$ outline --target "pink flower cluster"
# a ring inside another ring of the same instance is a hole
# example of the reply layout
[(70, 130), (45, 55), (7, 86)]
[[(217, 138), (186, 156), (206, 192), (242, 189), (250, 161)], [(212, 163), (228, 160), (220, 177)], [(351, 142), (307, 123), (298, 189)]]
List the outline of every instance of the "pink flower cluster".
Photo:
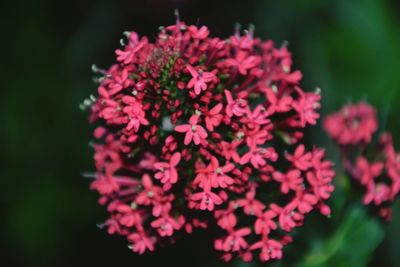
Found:
[(306, 215), (315, 209), (328, 216), (331, 210), (325, 203), (334, 189), (331, 183), (334, 175), (332, 164), (324, 159), (324, 150), (315, 147), (308, 151), (301, 141), (306, 125), (314, 125), (319, 117), (320, 92), (305, 92), (298, 86), (302, 76), (299, 71), (291, 71), (292, 58), (285, 45), (277, 49), (271, 40), (264, 42), (254, 37), (251, 30), (241, 35), (237, 32), (226, 40), (209, 36), (208, 27), (189, 25), (179, 21), (174, 25), (161, 28), (154, 43), (134, 32), (127, 33), (127, 44), (121, 49), (116, 50), (117, 62), (107, 70), (97, 70), (101, 75), (97, 98), (91, 106), (90, 120), (98, 125), (93, 134), (96, 140), (94, 158), (97, 171), (90, 187), (101, 195), (99, 202), (106, 206), (110, 216), (103, 225), (109, 233), (126, 236), (134, 252), (154, 251), (156, 245), (172, 241), (182, 233), (190, 233), (196, 228), (206, 228), (212, 224), (220, 226), (221, 236), (215, 240), (215, 249), (221, 251), (226, 262), (236, 256), (250, 262), (255, 254), (264, 262), (282, 258), (282, 248), (292, 240), (289, 234), (294, 228), (302, 225)]
[(357, 104), (344, 106), (340, 111), (326, 117), (324, 121), (324, 125), (325, 129), (330, 136), (340, 146), (344, 159), (345, 168), (356, 181), (365, 188), (365, 192), (363, 202), (366, 205), (371, 205), (377, 208), (380, 216), (387, 220), (391, 220), (391, 210), (390, 206), (400, 191), (400, 153), (395, 151), (391, 134), (385, 133), (381, 134), (379, 138), (379, 145), (375, 147), (372, 143), (372, 138), (378, 127), (378, 122), (375, 109), (367, 103), (362, 102)]

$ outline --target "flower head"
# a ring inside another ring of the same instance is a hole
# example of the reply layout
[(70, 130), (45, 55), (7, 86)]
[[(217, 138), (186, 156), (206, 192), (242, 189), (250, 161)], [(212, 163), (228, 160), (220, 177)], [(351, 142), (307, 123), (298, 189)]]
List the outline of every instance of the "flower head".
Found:
[[(176, 24), (161, 28), (154, 42), (133, 32), (126, 34), (127, 44), (116, 50), (116, 62), (108, 70), (100, 71), (98, 95), (91, 103), (90, 121), (99, 125), (94, 132), (95, 163), (96, 171), (91, 187), (100, 194), (100, 204), (106, 205), (109, 217), (104, 224), (110, 233), (125, 236), (131, 244), (132, 251), (141, 254), (177, 240), (179, 236), (192, 233), (196, 228), (218, 227), (220, 237), (215, 239), (214, 246), (227, 261), (236, 256), (250, 262), (256, 254), (262, 262), (281, 259), (293, 229), (302, 225), (307, 214), (315, 210), (329, 216), (330, 210), (325, 201), (330, 198), (333, 188), (332, 181), (334, 174), (331, 163), (324, 159), (324, 150), (315, 147), (311, 152), (302, 143), (305, 127), (316, 123), (321, 95), (317, 92), (305, 92), (300, 88), (301, 72), (293, 69), (291, 55), (285, 46), (276, 49), (273, 42), (254, 38), (252, 28), (242, 35), (238, 32), (228, 38), (210, 37), (211, 33), (206, 26), (187, 25), (178, 19)], [(397, 182), (399, 175), (397, 157), (385, 144), (391, 177)], [(386, 200), (387, 189), (377, 183), (378, 193), (372, 193), (366, 201), (375, 203)]]

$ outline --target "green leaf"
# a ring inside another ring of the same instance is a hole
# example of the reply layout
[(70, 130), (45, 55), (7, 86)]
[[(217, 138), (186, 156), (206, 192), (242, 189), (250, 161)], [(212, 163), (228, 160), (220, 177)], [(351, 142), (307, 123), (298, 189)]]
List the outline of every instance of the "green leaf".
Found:
[(313, 245), (310, 254), (296, 267), (345, 267), (349, 266), (356, 267), (362, 267), (367, 265), (373, 252), (382, 240), (384, 235), (383, 229), (377, 219), (368, 215), (365, 207), (358, 205), (348, 210), (341, 223), (333, 234), (325, 240), (315, 241)]

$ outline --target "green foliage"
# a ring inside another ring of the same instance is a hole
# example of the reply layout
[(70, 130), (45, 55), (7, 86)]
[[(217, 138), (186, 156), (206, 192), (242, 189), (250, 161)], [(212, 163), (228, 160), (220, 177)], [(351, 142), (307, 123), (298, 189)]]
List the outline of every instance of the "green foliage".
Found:
[(367, 214), (366, 208), (359, 204), (351, 207), (344, 216), (343, 219), (334, 231), (328, 238), (321, 240), (310, 240), (313, 244), (312, 248), (308, 255), (295, 267), (346, 267), (350, 266), (355, 267), (362, 267), (367, 265), (371, 257), (372, 253), (382, 241), (384, 234), (381, 224), (373, 217)]

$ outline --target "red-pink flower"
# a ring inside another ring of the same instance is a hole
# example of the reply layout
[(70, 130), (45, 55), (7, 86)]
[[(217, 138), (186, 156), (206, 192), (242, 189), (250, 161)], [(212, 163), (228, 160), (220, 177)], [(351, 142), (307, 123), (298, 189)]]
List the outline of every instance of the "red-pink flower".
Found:
[(364, 197), (363, 202), (365, 205), (370, 204), (372, 201), (375, 205), (379, 206), (384, 202), (389, 200), (390, 199), (391, 191), (391, 187), (384, 183), (376, 183), (372, 181), (370, 181), (366, 186), (367, 191)]
[(236, 201), (236, 202), (238, 206), (243, 208), (244, 213), (248, 215), (254, 215), (258, 216), (261, 215), (265, 207), (265, 205), (259, 201), (255, 199), (256, 193), (255, 189), (253, 188), (248, 192), (246, 194), (246, 198), (243, 198)]
[(141, 232), (136, 232), (138, 233), (133, 233), (129, 235), (128, 234), (128, 239), (131, 243), (132, 241), (131, 249), (135, 252), (139, 254), (142, 254), (147, 250), (153, 251), (154, 249), (154, 237), (153, 239), (146, 236), (145, 233)]
[(250, 247), (250, 250), (256, 250), (261, 249), (261, 251), (259, 255), (259, 257), (262, 262), (266, 262), (270, 260), (271, 259), (281, 259), (283, 254), (282, 251), (282, 247), (283, 247), (282, 243), (272, 239), (268, 239), (264, 236), (262, 240), (255, 243)]
[(320, 116), (319, 115), (316, 111), (320, 106), (319, 101), (320, 99), (320, 95), (315, 93), (303, 93), (301, 98), (297, 101), (292, 103), (293, 108), (297, 111), (300, 119), (300, 125), (301, 127), (305, 127), (307, 123), (311, 125), (315, 125), (317, 120)]
[(274, 149), (270, 147), (271, 148), (264, 148), (253, 146), (249, 149), (251, 150), (245, 154), (241, 157), (240, 164), (243, 165), (248, 163), (249, 161), (253, 166), (254, 168), (258, 168), (263, 166), (267, 163), (265, 159), (271, 159), (269, 160), (274, 161), (277, 159), (277, 155)]
[(296, 192), (296, 196), (293, 200), (292, 203), (294, 203), (299, 211), (303, 214), (308, 213), (309, 213), (318, 202), (318, 199), (314, 194), (308, 193), (302, 190), (297, 190)]
[(188, 27), (189, 32), (191, 33), (193, 38), (196, 39), (200, 39), (198, 40), (204, 39), (209, 35), (209, 31), (207, 27), (205, 26), (200, 27), (200, 29), (193, 25), (192, 25)]
[(235, 204), (232, 202), (230, 202), (228, 208), (225, 210), (216, 210), (214, 213), (215, 218), (218, 220), (217, 223), (221, 228), (227, 230), (231, 230), (235, 227), (237, 222), (237, 218), (235, 214)]
[(194, 88), (194, 91), (196, 95), (198, 95), (203, 91), (207, 89), (207, 83), (212, 81), (215, 77), (214, 73), (210, 72), (205, 72), (201, 69), (197, 71), (190, 65), (185, 66), (190, 73), (192, 77), (190, 81), (188, 82), (187, 87), (188, 88)]
[(226, 66), (230, 67), (234, 67), (237, 68), (238, 72), (243, 75), (246, 75), (248, 70), (254, 67), (260, 62), (260, 58), (257, 56), (249, 56), (246, 52), (240, 51), (237, 54), (236, 58), (231, 58), (226, 60), (225, 62)]
[(211, 211), (214, 210), (215, 205), (219, 205), (223, 203), (223, 201), (220, 196), (211, 191), (203, 191), (194, 194), (191, 196), (191, 200), (196, 202), (200, 201), (200, 203), (199, 208), (202, 210), (207, 210)]
[(300, 170), (294, 169), (285, 174), (284, 174), (280, 172), (274, 172), (273, 175), (274, 180), (275, 180), (281, 183), (281, 192), (285, 194), (286, 194), (291, 190), (295, 191), (301, 187), (303, 182), (303, 181)]
[(248, 105), (246, 100), (244, 99), (245, 95), (243, 94), (239, 96), (239, 98), (234, 100), (232, 95), (230, 91), (226, 90), (224, 90), (225, 95), (227, 103), (226, 108), (226, 113), (230, 118), (234, 115), (239, 117), (243, 116), (246, 112), (248, 108)]
[(206, 131), (201, 125), (197, 124), (198, 122), (199, 116), (197, 115), (192, 115), (189, 120), (189, 124), (185, 124), (179, 125), (175, 127), (175, 131), (182, 133), (186, 133), (184, 141), (184, 144), (187, 145), (193, 140), (194, 144), (198, 145), (205, 141), (205, 139), (208, 135)]
[(125, 45), (125, 51), (118, 49), (115, 51), (118, 56), (116, 61), (120, 61), (125, 64), (129, 64), (134, 62), (136, 58), (138, 52), (147, 45), (148, 41), (147, 42), (147, 38), (142, 38), (139, 42), (139, 38), (136, 32), (130, 32), (128, 38), (129, 36), (129, 43), (126, 47)]
[(139, 204), (144, 205), (150, 205), (154, 200), (159, 198), (162, 191), (160, 187), (156, 186), (154, 186), (150, 176), (148, 174), (144, 174), (142, 178), (142, 183), (143, 189), (138, 195), (136, 198), (136, 202)]
[(268, 107), (267, 112), (268, 114), (272, 114), (276, 112), (286, 112), (290, 110), (292, 108), (291, 105), (293, 101), (292, 97), (287, 95), (278, 96), (278, 92), (275, 92), (273, 88), (272, 90), (268, 88), (264, 91), (270, 105)]
[(165, 215), (151, 222), (151, 226), (157, 229), (157, 230), (161, 237), (166, 236), (172, 236), (174, 230), (179, 230), (182, 226), (184, 222), (184, 221), (183, 217), (180, 217), (177, 222), (174, 218), (173, 218), (168, 215)]
[(300, 144), (296, 149), (293, 155), (287, 154), (285, 156), (288, 160), (292, 162), (294, 166), (301, 170), (306, 170), (312, 166), (311, 160), (312, 158), (312, 154), (309, 152), (305, 152), (305, 146), (302, 144)]
[(258, 234), (267, 235), (273, 230), (277, 229), (277, 225), (275, 221), (274, 220), (277, 216), (276, 212), (272, 210), (268, 210), (261, 214), (260, 214), (255, 222), (254, 227), (255, 233)]
[(223, 107), (223, 103), (219, 103), (210, 110), (205, 112), (205, 122), (207, 130), (211, 131), (210, 132), (214, 131), (214, 127), (216, 127), (220, 125), (222, 121), (224, 115), (220, 114)]
[(142, 104), (136, 101), (135, 98), (128, 96), (124, 96), (122, 99), (125, 104), (127, 104), (128, 105), (123, 108), (123, 112), (128, 116), (128, 123), (126, 127), (127, 131), (133, 129), (136, 133), (139, 129), (139, 125), (148, 125), (149, 123), (147, 119), (145, 118), (145, 114), (142, 107)]
[(248, 228), (243, 228), (236, 230), (232, 230), (228, 233), (230, 234), (224, 238), (215, 241), (215, 246), (217, 250), (222, 250), (226, 252), (233, 251), (233, 252), (238, 251), (239, 251), (248, 247), (248, 243), (245, 241), (244, 237), (250, 234), (252, 229)]
[(235, 181), (227, 174), (232, 171), (236, 167), (232, 163), (228, 163), (221, 167), (216, 157), (211, 157), (211, 160), (207, 167), (197, 171), (198, 173), (193, 183), (196, 185), (199, 184), (200, 187), (206, 190), (210, 190), (212, 188), (225, 188), (230, 185)]
[(374, 108), (366, 103), (362, 102), (357, 104), (344, 106), (340, 111), (328, 116), (324, 120), (324, 128), (330, 136), (333, 139), (340, 145), (355, 145), (361, 142), (370, 143), (373, 134), (378, 128), (376, 112)]
[(367, 159), (361, 156), (357, 159), (355, 168), (354, 173), (356, 177), (360, 179), (361, 184), (366, 185), (372, 181), (373, 182), (375, 178), (379, 176), (382, 172), (384, 167), (384, 163), (382, 162), (375, 162), (370, 164), (367, 160)]
[(178, 178), (178, 174), (176, 168), (175, 168), (179, 163), (181, 159), (181, 153), (177, 152), (176, 153), (172, 155), (169, 161), (169, 163), (163, 162), (158, 162), (154, 164), (154, 168), (158, 170), (157, 174), (156, 172), (155, 174), (155, 178), (160, 180), (163, 184), (169, 183), (170, 184), (174, 184), (177, 182)]
[(237, 151), (237, 148), (242, 144), (242, 140), (233, 140), (232, 143), (229, 143), (225, 141), (222, 141), (219, 145), (222, 149), (222, 154), (225, 158), (227, 160), (232, 160), (238, 163), (240, 161), (240, 157)]

